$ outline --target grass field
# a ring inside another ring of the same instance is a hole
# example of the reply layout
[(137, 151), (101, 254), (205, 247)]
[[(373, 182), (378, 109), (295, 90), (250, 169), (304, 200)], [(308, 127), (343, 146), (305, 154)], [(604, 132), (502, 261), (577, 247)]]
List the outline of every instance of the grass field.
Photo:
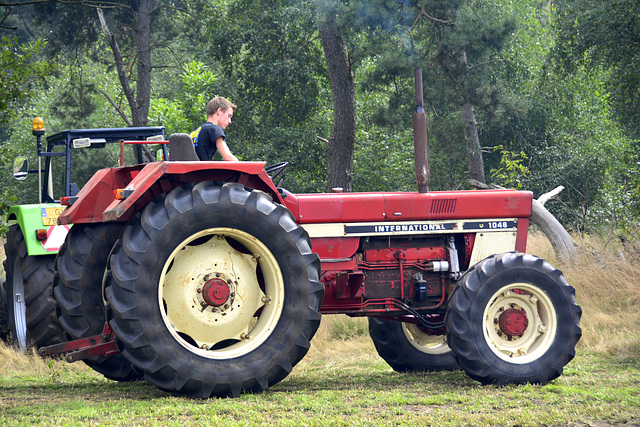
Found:
[(615, 240), (580, 240), (580, 259), (569, 266), (560, 266), (544, 236), (532, 235), (529, 251), (546, 258), (560, 267), (576, 289), (577, 298), (583, 309), (583, 337), (578, 346), (576, 358), (568, 364), (562, 376), (544, 386), (534, 385), (498, 387), (480, 385), (459, 371), (430, 374), (400, 374), (393, 371), (378, 357), (368, 336), (366, 320), (335, 316), (326, 316), (308, 354), (285, 380), (260, 395), (244, 395), (237, 399), (192, 400), (174, 397), (145, 382), (123, 384), (106, 380), (82, 363), (70, 364), (60, 360), (42, 359), (32, 354), (23, 355), (0, 343), (0, 425), (243, 425), (349, 425), (523, 425), (603, 426), (616, 425), (640, 425), (640, 272), (640, 252), (631, 245), (623, 249)]

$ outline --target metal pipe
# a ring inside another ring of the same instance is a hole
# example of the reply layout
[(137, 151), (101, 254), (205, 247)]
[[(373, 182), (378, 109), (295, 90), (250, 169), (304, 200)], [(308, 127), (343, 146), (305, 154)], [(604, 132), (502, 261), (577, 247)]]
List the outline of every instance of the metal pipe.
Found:
[(428, 123), (426, 113), (423, 106), (423, 96), (422, 73), (422, 69), (416, 69), (414, 73), (415, 81), (415, 94), (416, 108), (413, 119), (414, 141), (414, 148), (415, 170), (418, 192), (425, 193), (429, 191), (430, 174), (429, 165)]
[(42, 186), (42, 175), (41, 160), (42, 144), (41, 139), (41, 135), (36, 135), (37, 141), (37, 145), (38, 167), (38, 203), (42, 203), (43, 197), (42, 198), (43, 193)]

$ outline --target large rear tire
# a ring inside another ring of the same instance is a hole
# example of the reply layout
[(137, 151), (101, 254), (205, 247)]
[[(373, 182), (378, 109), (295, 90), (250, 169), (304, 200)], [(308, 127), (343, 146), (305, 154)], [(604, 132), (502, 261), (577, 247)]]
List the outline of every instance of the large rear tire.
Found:
[(7, 326), (9, 338), (9, 342), (24, 352), (30, 346), (39, 347), (64, 342), (65, 338), (63, 330), (58, 324), (56, 318), (57, 303), (52, 293), (52, 286), (54, 275), (54, 269), (55, 255), (28, 256), (26, 243), (19, 225), (15, 224), (9, 228), (5, 245), (6, 259), (4, 263), (6, 274), (5, 288), (7, 301)]
[[(102, 332), (108, 317), (107, 309), (103, 303), (102, 282), (109, 255), (124, 226), (122, 223), (101, 223), (97, 224), (77, 224), (71, 228), (56, 260), (57, 274), (54, 283), (54, 293), (59, 305), (58, 322), (73, 340), (97, 335)], [(83, 360), (86, 364), (109, 379), (120, 381), (130, 381), (142, 378), (120, 353), (110, 356), (99, 356)]]
[(425, 332), (416, 324), (407, 323), (375, 318), (369, 318), (369, 332), (379, 355), (397, 372), (431, 372), (460, 369), (452, 353), (444, 339), (444, 335), (430, 335)]
[(106, 292), (113, 311), (112, 328), (124, 345), (123, 354), (135, 367), (144, 372), (144, 378), (160, 388), (174, 394), (200, 398), (215, 396), (237, 396), (244, 392), (260, 392), (284, 379), (309, 349), (309, 342), (320, 324), (319, 310), (325, 290), (318, 280), (320, 265), (317, 255), (311, 252), (308, 235), (295, 221), (288, 210), (276, 204), (263, 192), (247, 190), (241, 184), (227, 183), (221, 187), (211, 182), (203, 182), (196, 185), (177, 188), (147, 205), (141, 216), (132, 219), (125, 229), (122, 240), (115, 245), (111, 259), (111, 277)]
[(484, 384), (504, 385), (509, 384), (536, 383), (543, 384), (561, 375), (563, 368), (575, 355), (575, 347), (581, 335), (579, 324), (581, 310), (576, 302), (574, 289), (567, 283), (561, 272), (542, 259), (526, 254), (511, 252), (489, 257), (472, 267), (460, 280), (450, 299), (446, 318), (447, 340), (459, 364), (470, 377)]

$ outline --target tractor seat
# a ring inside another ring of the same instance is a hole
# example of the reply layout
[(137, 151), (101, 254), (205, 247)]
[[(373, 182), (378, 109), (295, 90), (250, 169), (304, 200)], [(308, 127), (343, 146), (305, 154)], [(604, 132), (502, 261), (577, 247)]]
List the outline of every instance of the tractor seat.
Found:
[(169, 161), (200, 161), (196, 153), (191, 137), (185, 133), (176, 133), (169, 136)]

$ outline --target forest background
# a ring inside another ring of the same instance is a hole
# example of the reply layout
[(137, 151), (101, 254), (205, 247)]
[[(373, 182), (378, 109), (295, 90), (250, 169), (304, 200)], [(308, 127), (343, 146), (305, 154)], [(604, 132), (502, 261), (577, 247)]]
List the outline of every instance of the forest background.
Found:
[[(399, 0), (342, 1), (328, 0), (208, 0), (18, 1), (0, 0), (0, 233), (8, 205), (37, 202), (37, 179), (17, 183), (10, 174), (14, 156), (25, 155), (37, 165), (35, 139), (31, 134), (31, 121), (36, 115), (44, 118), (47, 135), (67, 129), (133, 126), (165, 126), (166, 133), (189, 132), (205, 121), (204, 106), (209, 99), (220, 94), (239, 106), (226, 133), (229, 146), (241, 160), (290, 161), (283, 184), (291, 192), (321, 192), (339, 185), (347, 191), (416, 191), (413, 158), (414, 69), (422, 69), (425, 105), (429, 124), (431, 190), (469, 189), (468, 179), (533, 191), (538, 196), (561, 185), (566, 188), (548, 208), (569, 230), (621, 237), (638, 234), (640, 207), (640, 31), (640, 8), (637, 0), (441, 0), (421, 1)], [(73, 166), (80, 187), (99, 167), (117, 166), (117, 155), (96, 158), (83, 152)]]

